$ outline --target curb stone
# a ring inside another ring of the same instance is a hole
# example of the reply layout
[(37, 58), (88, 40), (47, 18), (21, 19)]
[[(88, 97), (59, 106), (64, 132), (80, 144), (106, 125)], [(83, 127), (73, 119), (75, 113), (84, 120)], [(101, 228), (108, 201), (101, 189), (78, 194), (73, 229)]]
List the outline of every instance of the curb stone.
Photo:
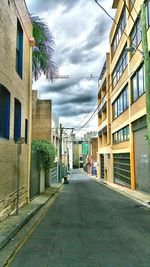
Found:
[[(43, 197), (46, 199), (43, 202), (43, 203), (34, 204), (31, 202), (25, 206), (26, 207), (20, 209), (19, 214), (18, 216), (12, 215), (7, 218), (7, 219), (0, 223), (0, 250), (6, 246), (10, 240), (12, 240), (15, 235), (19, 232), (24, 225), (28, 223), (33, 216), (47, 203), (59, 190), (63, 184), (62, 183), (57, 187), (59, 188), (52, 188), (53, 190), (47, 197)], [(42, 196), (39, 195), (37, 198)], [(2, 229), (5, 227), (5, 230)], [(20, 214), (20, 218), (19, 216)]]
[(121, 189), (112, 187), (112, 186), (107, 183), (108, 182), (103, 181), (99, 181), (97, 180), (93, 177), (91, 177), (92, 180), (111, 189), (131, 199), (148, 208), (150, 208), (150, 201), (148, 200), (146, 201), (142, 200), (134, 195), (134, 196), (127, 192), (122, 188)]

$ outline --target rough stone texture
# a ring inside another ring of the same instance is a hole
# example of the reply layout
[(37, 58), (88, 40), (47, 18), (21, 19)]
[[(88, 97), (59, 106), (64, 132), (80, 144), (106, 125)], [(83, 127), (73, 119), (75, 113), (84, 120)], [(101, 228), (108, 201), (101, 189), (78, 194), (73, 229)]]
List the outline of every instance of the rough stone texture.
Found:
[[(2, 221), (7, 218), (8, 214), (9, 215), (15, 214), (14, 213), (16, 209), (16, 197), (17, 199), (16, 191), (15, 193), (6, 198), (2, 201), (1, 200), (0, 207), (0, 221)], [(22, 207), (26, 205), (27, 203), (28, 198), (27, 197), (27, 189), (23, 188), (22, 188), (19, 193), (19, 207)]]
[[(0, 216), (1, 220), (7, 217), (14, 209), (15, 196), (17, 180), (18, 159), (17, 152), (17, 144), (15, 144), (13, 139), (14, 135), (14, 99), (17, 98), (21, 103), (21, 137), (25, 137), (25, 119), (28, 119), (28, 144), (23, 144), (22, 146), (20, 160), (20, 188), (28, 188), (29, 172), (29, 155), (30, 147), (29, 145), (31, 137), (30, 130), (31, 118), (31, 111), (29, 106), (31, 97), (32, 68), (31, 67), (31, 49), (28, 38), (32, 35), (32, 27), (28, 12), (24, 0), (20, 0), (10, 1), (10, 6), (6, 0), (1, 0), (0, 3), (0, 84), (6, 87), (10, 94), (10, 140), (0, 139)], [(16, 43), (17, 21), (17, 17), (19, 20), (23, 30), (23, 75), (22, 80), (16, 71)], [(26, 192), (26, 199), (27, 197), (27, 190)]]

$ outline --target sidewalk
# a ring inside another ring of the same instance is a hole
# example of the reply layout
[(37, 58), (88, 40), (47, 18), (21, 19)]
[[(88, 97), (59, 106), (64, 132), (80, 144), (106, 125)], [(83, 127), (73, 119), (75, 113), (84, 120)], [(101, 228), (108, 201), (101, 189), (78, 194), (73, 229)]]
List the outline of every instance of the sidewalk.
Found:
[(45, 192), (38, 196), (28, 204), (24, 207), (19, 209), (19, 214), (10, 216), (5, 220), (2, 222), (0, 222), (0, 250), (10, 241), (25, 224), (42, 208), (53, 195), (57, 193), (60, 188), (63, 184), (61, 182), (60, 184), (52, 185), (52, 187), (47, 189), (46, 190)]
[(90, 176), (92, 179), (98, 183), (102, 184), (122, 194), (128, 197), (145, 206), (149, 208), (150, 208), (150, 194), (142, 192), (143, 191), (133, 190), (128, 188), (120, 185), (103, 180), (99, 180), (95, 177), (94, 176)]

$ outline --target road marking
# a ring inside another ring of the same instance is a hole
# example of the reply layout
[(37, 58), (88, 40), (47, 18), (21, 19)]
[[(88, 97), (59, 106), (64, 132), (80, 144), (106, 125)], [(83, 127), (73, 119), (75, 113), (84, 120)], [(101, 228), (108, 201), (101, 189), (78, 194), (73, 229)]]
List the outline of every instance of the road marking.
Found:
[(36, 228), (38, 226), (45, 216), (49, 209), (53, 204), (57, 198), (60, 192), (61, 193), (63, 191), (64, 185), (62, 186), (61, 187), (48, 201), (49, 203), (47, 208), (46, 209), (42, 214), (38, 220), (30, 230), (26, 237), (26, 238), (23, 239), (15, 250), (15, 251), (8, 259), (6, 263), (3, 267), (9, 267), (9, 266), (18, 252), (28, 239), (32, 234)]

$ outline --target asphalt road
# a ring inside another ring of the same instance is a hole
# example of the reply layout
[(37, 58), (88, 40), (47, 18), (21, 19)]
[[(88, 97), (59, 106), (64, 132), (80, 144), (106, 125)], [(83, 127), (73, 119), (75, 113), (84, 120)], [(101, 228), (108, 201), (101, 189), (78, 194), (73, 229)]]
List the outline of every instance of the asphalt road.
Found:
[(13, 259), (9, 266), (12, 267), (150, 267), (150, 209), (146, 208), (118, 193), (108, 188), (93, 181), (86, 176), (75, 170), (69, 184), (64, 186), (63, 190), (58, 197), (43, 219), (35, 229)]

